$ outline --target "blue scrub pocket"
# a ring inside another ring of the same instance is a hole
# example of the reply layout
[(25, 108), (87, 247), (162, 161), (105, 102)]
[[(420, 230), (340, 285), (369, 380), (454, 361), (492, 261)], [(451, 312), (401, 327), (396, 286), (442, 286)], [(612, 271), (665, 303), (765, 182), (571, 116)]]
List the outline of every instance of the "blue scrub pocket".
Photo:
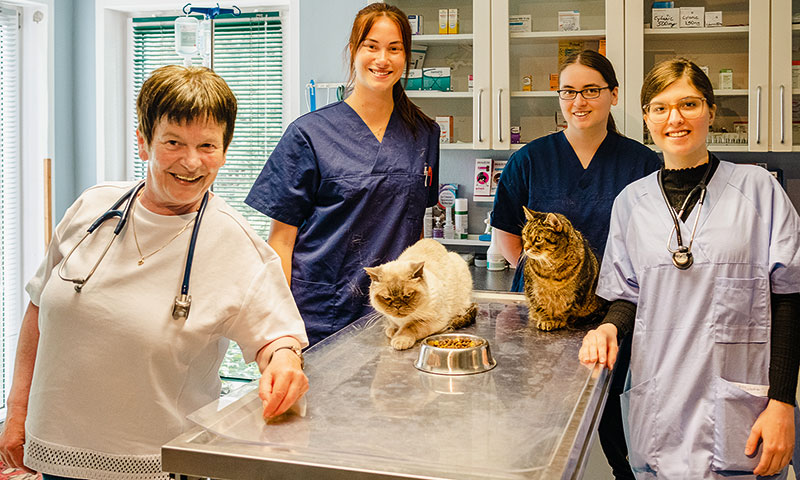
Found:
[(769, 282), (765, 279), (755, 278), (746, 279), (720, 277), (715, 282), (713, 292), (713, 305), (712, 312), (714, 324), (715, 339), (716, 343), (765, 343), (769, 337), (768, 320), (769, 322), (768, 293)]
[(656, 378), (651, 378), (624, 392), (620, 395), (624, 430), (629, 452), (629, 462), (638, 479), (656, 478), (658, 467), (658, 405), (658, 392)]
[(766, 407), (769, 400), (767, 396), (756, 396), (721, 378), (715, 378), (715, 387), (714, 448), (711, 469), (716, 472), (735, 473), (751, 473), (758, 464), (762, 450), (760, 444), (753, 456), (749, 457), (744, 454), (745, 447), (750, 431), (756, 420)]

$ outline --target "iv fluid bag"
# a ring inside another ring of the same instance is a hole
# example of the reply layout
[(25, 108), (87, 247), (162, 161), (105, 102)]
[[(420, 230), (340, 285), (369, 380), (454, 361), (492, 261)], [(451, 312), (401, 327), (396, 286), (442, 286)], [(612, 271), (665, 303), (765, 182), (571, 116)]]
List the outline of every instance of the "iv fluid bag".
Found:
[(197, 35), (199, 21), (193, 17), (186, 16), (176, 18), (174, 26), (175, 28), (175, 49), (177, 54), (185, 57), (189, 57), (197, 53), (198, 48)]
[(211, 20), (205, 19), (199, 23), (198, 37), (197, 38), (198, 52), (200, 57), (206, 57), (211, 55)]

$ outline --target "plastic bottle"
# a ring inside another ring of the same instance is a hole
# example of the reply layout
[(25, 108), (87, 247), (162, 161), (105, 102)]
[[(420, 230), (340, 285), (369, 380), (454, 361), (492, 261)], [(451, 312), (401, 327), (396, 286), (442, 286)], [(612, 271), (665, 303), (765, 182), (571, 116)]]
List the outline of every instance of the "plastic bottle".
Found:
[(424, 238), (433, 238), (433, 218), (432, 207), (428, 207), (425, 211), (423, 222), (423, 234)]
[(211, 51), (212, 47), (211, 44), (211, 19), (205, 19), (199, 23), (197, 45), (198, 43), (198, 54), (203, 60), (203, 66), (210, 68), (211, 66)]
[(197, 18), (188, 16), (177, 17), (174, 24), (175, 44), (175, 49), (176, 53), (184, 58), (184, 66), (191, 66), (191, 58), (198, 52), (198, 30), (199, 22)]
[(455, 198), (455, 208), (454, 212), (455, 220), (455, 238), (464, 239), (468, 239), (468, 200), (465, 198)]
[(441, 222), (441, 219), (437, 217), (434, 218), (433, 233), (433, 238), (443, 238), (443, 230)]
[(506, 262), (501, 252), (496, 240), (495, 229), (492, 228), (490, 248), (487, 251), (487, 269), (490, 271), (503, 271), (506, 267)]
[(445, 239), (455, 239), (455, 227), (453, 223), (451, 213), (452, 207), (447, 205), (445, 213), (445, 222), (443, 230), (443, 234)]

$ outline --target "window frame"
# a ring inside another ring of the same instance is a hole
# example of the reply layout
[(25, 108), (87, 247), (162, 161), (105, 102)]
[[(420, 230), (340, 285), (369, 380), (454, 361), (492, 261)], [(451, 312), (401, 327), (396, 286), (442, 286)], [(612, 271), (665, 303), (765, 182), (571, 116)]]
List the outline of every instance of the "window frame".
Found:
[[(29, 298), (24, 289), (25, 284), (36, 272), (46, 249), (44, 162), (44, 158), (51, 158), (54, 142), (52, 94), (54, 90), (53, 59), (53, 22), (50, 16), (51, 10), (47, 2), (30, 0), (1, 0), (3, 5), (17, 10), (19, 14), (18, 131), (19, 163), (17, 177), (19, 208), (18, 213), (19, 217), (17, 237), (17, 276), (9, 287), (14, 289), (17, 307), (13, 317), (9, 317), (2, 325), (3, 335), (2, 373), (6, 377), (0, 393), (5, 401), (10, 391), (20, 327)], [(0, 417), (5, 415), (6, 410), (4, 400), (0, 405)]]
[[(132, 178), (134, 160), (129, 152), (135, 151), (133, 133), (136, 127), (133, 121), (135, 110), (134, 101), (127, 98), (127, 92), (132, 90), (133, 75), (131, 71), (133, 34), (129, 24), (132, 17), (159, 16), (173, 16), (179, 13), (178, 9), (164, 10), (162, 0), (139, 0), (134, 7), (129, 0), (102, 0), (96, 3), (95, 27), (96, 33), (95, 51), (96, 61), (97, 109), (96, 182), (125, 181)], [(266, 10), (276, 10), (282, 13), (284, 36), (284, 89), (282, 129), (286, 129), (291, 120), (299, 116), (300, 94), (297, 87), (299, 74), (299, 0), (244, 0), (235, 2), (242, 12), (248, 13)]]

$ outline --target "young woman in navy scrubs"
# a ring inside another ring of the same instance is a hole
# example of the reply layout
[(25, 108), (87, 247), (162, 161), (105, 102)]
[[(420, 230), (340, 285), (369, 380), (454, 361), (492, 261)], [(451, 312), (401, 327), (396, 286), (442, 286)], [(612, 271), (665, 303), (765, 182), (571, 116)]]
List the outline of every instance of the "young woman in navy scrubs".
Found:
[[(497, 190), (491, 221), (505, 259), (517, 266), (512, 291), (523, 291), (522, 242), (520, 235), (525, 221), (522, 205), (536, 211), (562, 213), (583, 234), (599, 257), (605, 249), (613, 200), (626, 185), (658, 169), (660, 165), (659, 157), (649, 148), (618, 133), (610, 109), (618, 101), (618, 84), (613, 67), (606, 57), (594, 51), (586, 50), (565, 59), (559, 74), (559, 103), (568, 126), (566, 130), (534, 140), (512, 155), (503, 172)], [(625, 457), (627, 453), (621, 425), (618, 394), (622, 391), (627, 365), (620, 357), (612, 389), (618, 392), (610, 394), (599, 429), (601, 444), (617, 479), (634, 478)]]
[(279, 255), (312, 345), (371, 311), (367, 296), (370, 281), (362, 267), (374, 266), (396, 258), (403, 250), (421, 237), (425, 208), (436, 203), (438, 181), (439, 127), (407, 99), (401, 80), (410, 63), (411, 33), (406, 14), (395, 7), (375, 2), (359, 11), (353, 24), (349, 45), (352, 92), (344, 101), (332, 104), (298, 118), (289, 126), (248, 195), (246, 203), (272, 218), (269, 243)]

